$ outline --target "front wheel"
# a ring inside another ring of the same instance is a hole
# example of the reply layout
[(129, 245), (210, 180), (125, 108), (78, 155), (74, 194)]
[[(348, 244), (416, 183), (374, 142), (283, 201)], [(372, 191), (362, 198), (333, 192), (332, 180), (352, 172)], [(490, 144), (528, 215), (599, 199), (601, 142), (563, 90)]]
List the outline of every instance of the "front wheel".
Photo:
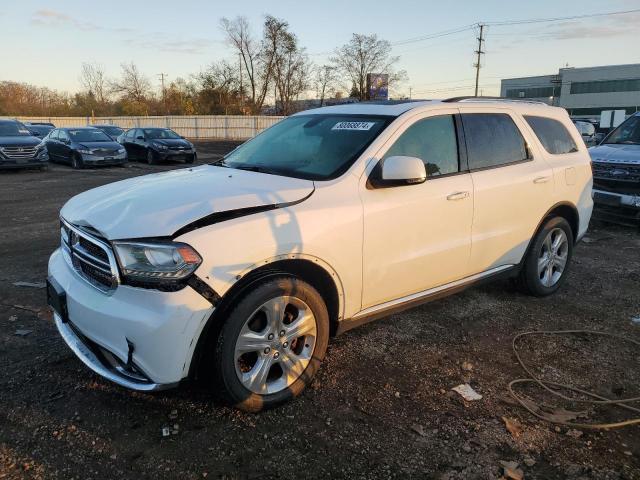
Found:
[(193, 164), (197, 159), (197, 155), (194, 151), (194, 154), (191, 156), (186, 157), (185, 162), (185, 163), (189, 164)]
[(72, 168), (77, 169), (81, 169), (84, 167), (84, 163), (80, 154), (78, 153), (74, 153), (72, 157)]
[(566, 278), (573, 252), (574, 241), (572, 229), (566, 220), (561, 217), (552, 217), (546, 221), (534, 238), (531, 247), (527, 253), (523, 267), (520, 273), (520, 284), (525, 292), (535, 296), (546, 296), (556, 292)]
[(157, 163), (156, 158), (153, 151), (151, 149), (147, 149), (147, 155), (146, 159), (148, 164), (151, 165), (155, 164)]
[(281, 277), (264, 283), (246, 294), (228, 316), (216, 341), (215, 350), (215, 369), (227, 400), (239, 409), (255, 412), (281, 404), (299, 395), (312, 380), (325, 356), (329, 334), (329, 322), (327, 308), (320, 294), (310, 285), (299, 279), (291, 277)]

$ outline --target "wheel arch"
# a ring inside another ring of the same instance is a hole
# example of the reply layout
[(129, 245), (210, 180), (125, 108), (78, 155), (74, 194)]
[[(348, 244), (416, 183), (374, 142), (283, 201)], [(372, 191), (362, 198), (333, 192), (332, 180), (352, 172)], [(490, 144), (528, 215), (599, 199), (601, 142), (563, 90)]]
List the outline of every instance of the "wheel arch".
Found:
[(545, 223), (548, 218), (558, 216), (566, 219), (570, 226), (573, 234), (574, 245), (575, 244), (579, 229), (579, 213), (577, 208), (574, 204), (564, 201), (557, 203), (553, 206), (544, 214), (534, 230), (530, 238), (526, 249), (521, 260), (520, 267), (521, 267), (529, 252), (536, 236)]
[(225, 316), (245, 292), (270, 278), (275, 278), (289, 275), (300, 279), (308, 283), (318, 291), (325, 301), (329, 315), (330, 327), (330, 335), (335, 335), (340, 321), (343, 317), (344, 307), (344, 295), (342, 283), (337, 274), (330, 265), (316, 257), (302, 254), (289, 254), (272, 258), (254, 265), (237, 276), (238, 280), (222, 296), (214, 311), (206, 323), (200, 334), (190, 363), (189, 374), (190, 378), (198, 377), (203, 362), (210, 353), (206, 348), (220, 332)]

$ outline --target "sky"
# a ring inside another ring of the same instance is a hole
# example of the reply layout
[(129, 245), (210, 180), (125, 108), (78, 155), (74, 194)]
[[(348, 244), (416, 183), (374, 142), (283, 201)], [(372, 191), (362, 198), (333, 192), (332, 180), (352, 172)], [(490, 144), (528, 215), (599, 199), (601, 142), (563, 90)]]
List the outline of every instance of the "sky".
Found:
[[(406, 70), (409, 80), (400, 89), (414, 98), (440, 98), (473, 93), (474, 69), (477, 30), (467, 30), (435, 38), (401, 44), (405, 41), (461, 28), (476, 23), (572, 16), (640, 8), (640, 0), (539, 0), (532, 2), (459, 0), (455, 1), (399, 0), (369, 3), (328, 0), (315, 3), (289, 0), (206, 1), (202, 0), (110, 0), (106, 2), (81, 0), (0, 0), (0, 80), (13, 80), (70, 92), (81, 90), (79, 75), (82, 62), (102, 64), (109, 76), (118, 76), (122, 62), (134, 62), (159, 89), (159, 73), (167, 73), (169, 81), (197, 73), (214, 61), (234, 58), (219, 25), (221, 17), (247, 16), (258, 35), (265, 13), (286, 19), (315, 64), (324, 64), (335, 48), (347, 42), (353, 33), (373, 34), (394, 43), (393, 54), (401, 57), (396, 68)], [(484, 95), (498, 95), (500, 79), (553, 73), (567, 65), (577, 67), (616, 64), (640, 63), (640, 13), (556, 22), (487, 27), (479, 87)]]

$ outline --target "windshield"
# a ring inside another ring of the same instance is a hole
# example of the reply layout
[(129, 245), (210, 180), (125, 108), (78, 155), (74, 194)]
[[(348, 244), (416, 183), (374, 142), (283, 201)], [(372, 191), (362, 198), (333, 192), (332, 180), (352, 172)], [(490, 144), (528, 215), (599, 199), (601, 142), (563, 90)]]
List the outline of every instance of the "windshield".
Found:
[(21, 136), (31, 136), (31, 134), (27, 128), (23, 124), (19, 122), (0, 122), (0, 137)]
[(71, 138), (75, 142), (112, 142), (113, 140), (103, 132), (97, 129), (83, 129), (73, 130), (69, 129), (68, 132)]
[(41, 125), (31, 125), (28, 127), (30, 131), (39, 133), (42, 136), (44, 136), (50, 132), (53, 128), (53, 127)]
[(109, 135), (113, 137), (116, 137), (123, 133), (124, 130), (118, 127), (100, 127), (100, 129)]
[(168, 129), (144, 129), (145, 138), (152, 139), (181, 139), (180, 135), (173, 131)]
[(318, 115), (293, 116), (283, 120), (227, 155), (220, 163), (225, 166), (308, 179), (326, 180), (337, 177), (346, 171), (356, 159), (390, 122), (394, 117), (351, 115)]
[(608, 144), (627, 144), (640, 145), (640, 116), (636, 115), (629, 118), (615, 129), (607, 138), (603, 143)]

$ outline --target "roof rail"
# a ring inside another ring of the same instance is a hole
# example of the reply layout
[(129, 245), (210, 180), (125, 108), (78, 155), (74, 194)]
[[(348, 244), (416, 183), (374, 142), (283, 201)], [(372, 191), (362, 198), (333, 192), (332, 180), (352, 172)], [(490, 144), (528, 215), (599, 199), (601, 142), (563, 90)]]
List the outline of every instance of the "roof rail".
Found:
[(466, 101), (475, 101), (473, 100), (482, 101), (484, 100), (495, 101), (518, 102), (529, 103), (544, 105), (549, 105), (543, 101), (526, 99), (510, 98), (503, 97), (483, 96), (459, 96), (457, 97), (453, 97), (442, 100), (442, 102), (451, 103)]

